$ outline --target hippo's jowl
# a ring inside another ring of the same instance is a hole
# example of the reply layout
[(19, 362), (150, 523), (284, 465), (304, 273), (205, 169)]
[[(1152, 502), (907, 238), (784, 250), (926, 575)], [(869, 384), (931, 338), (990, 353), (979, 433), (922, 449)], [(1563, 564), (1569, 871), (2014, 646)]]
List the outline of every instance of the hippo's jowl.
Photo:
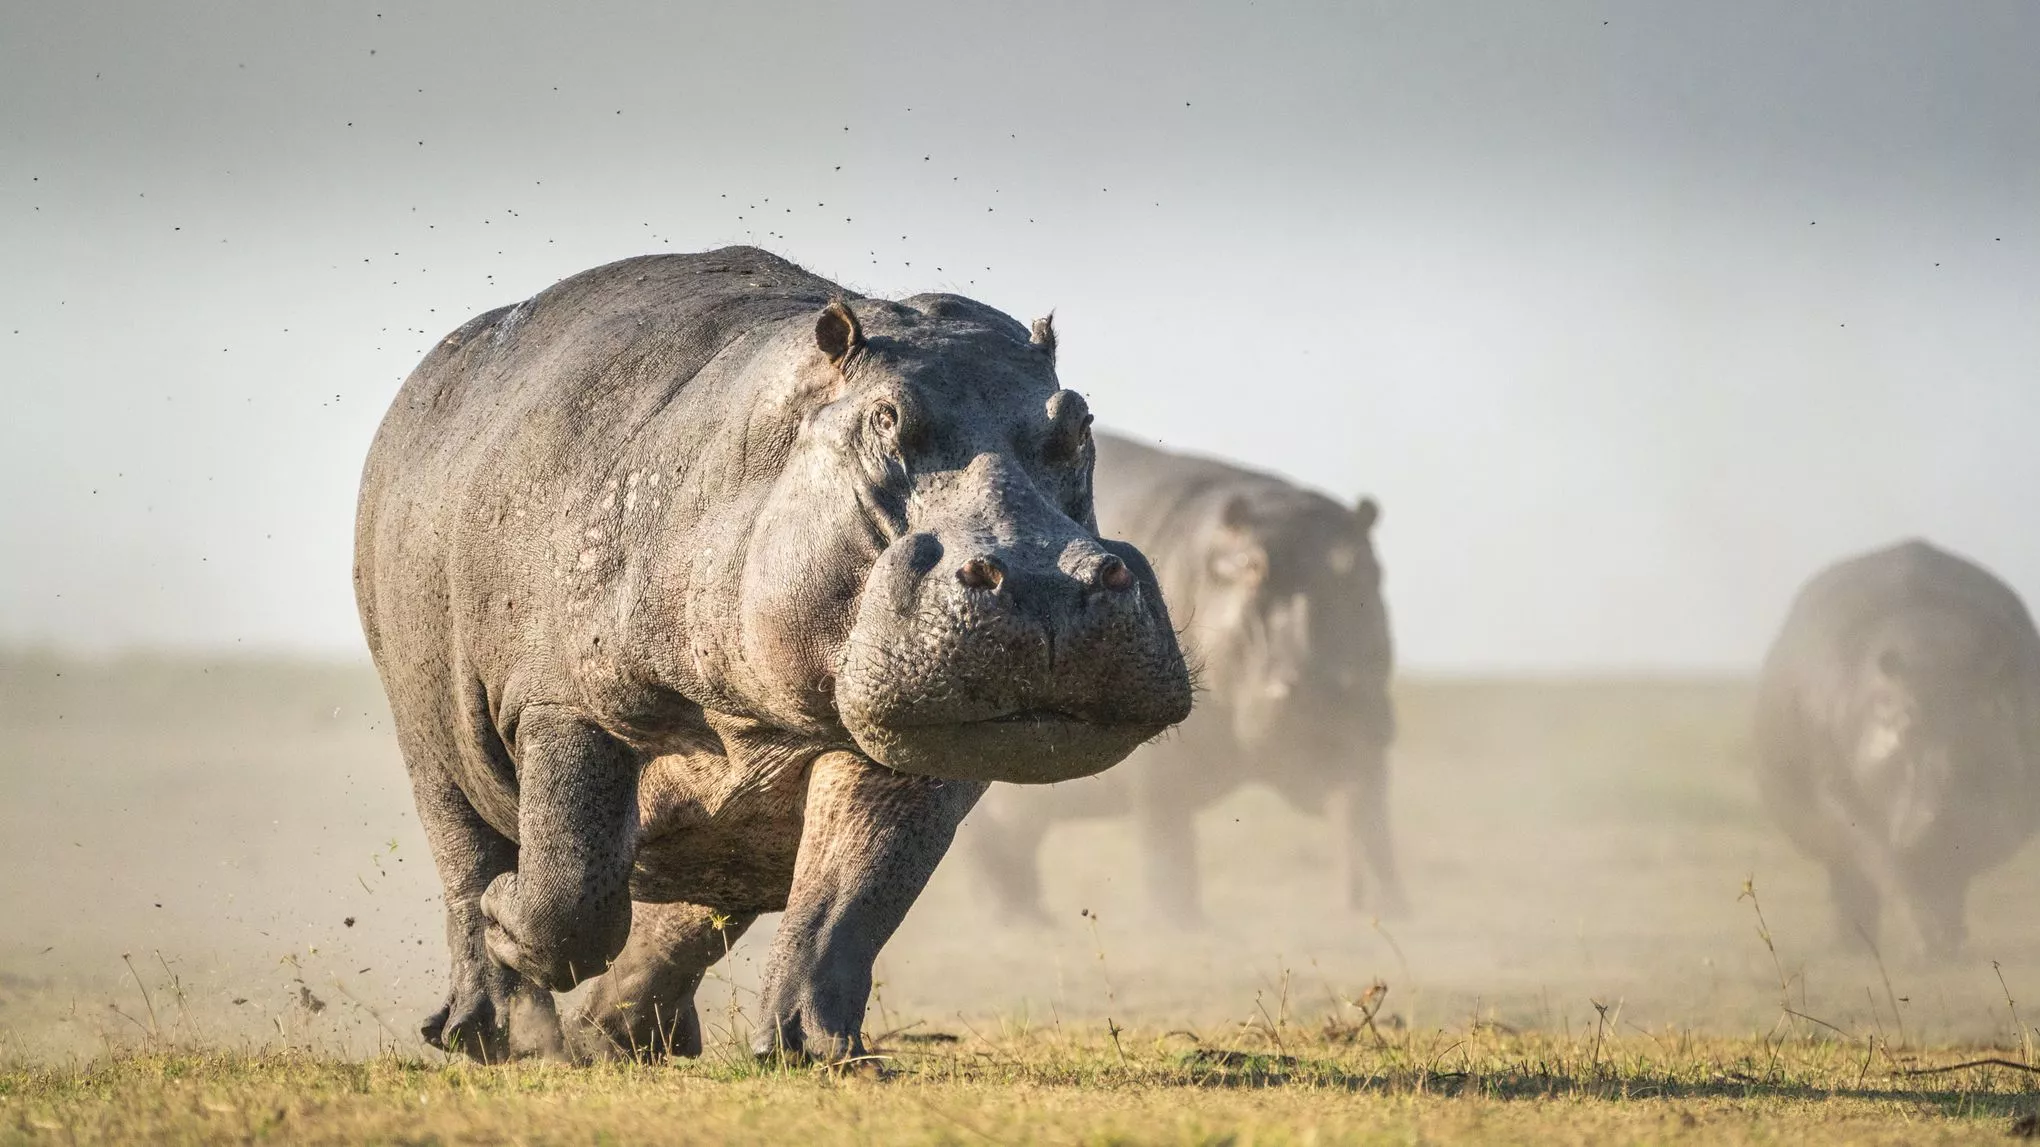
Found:
[[(760, 250), (630, 259), (567, 279), (527, 302), (480, 316), (446, 338), (406, 381), (379, 431), (362, 479), (355, 576), (364, 629), (388, 693), (421, 818), (445, 886), (453, 974), (446, 1007), (425, 1025), (430, 1041), (488, 1057), (525, 1053), (699, 1050), (693, 994), (705, 969), (758, 913), (785, 908), (766, 974), (758, 1048), (834, 1057), (857, 1053), (874, 961), (989, 781), (1049, 782), (1103, 770), (1189, 713), (1189, 680), (1152, 572), (1133, 547), (1098, 537), (1091, 490), (1094, 451), (1084, 399), (1056, 385), (1053, 334), (956, 295), (864, 300)], [(585, 1006), (563, 1034), (550, 995), (600, 974)]]
[(2040, 824), (2040, 637), (2023, 603), (2005, 583), (1968, 561), (1916, 540), (1841, 562), (1812, 579), (1797, 598), (1763, 668), (1756, 713), (1759, 778), (1766, 803), (1798, 847), (1828, 867), (1840, 938), (1876, 940), (1881, 906), (1891, 904), (1911, 925), (1911, 938), (1928, 957), (1950, 954), (1964, 940), (1966, 891), (1973, 876), (2009, 857)]
[(1052, 820), (1130, 813), (1136, 825), (1153, 900), (1165, 914), (1185, 922), (1201, 917), (1192, 816), (1243, 784), (1265, 782), (1302, 809), (1329, 813), (1337, 834), (1339, 884), (1349, 904), (1363, 904), (1370, 874), (1384, 911), (1403, 907), (1387, 816), (1387, 750), (1395, 730), (1389, 691), (1393, 652), (1371, 531), (1379, 510), (1370, 499), (1350, 506), (1274, 477), (1101, 434), (1098, 443), (1099, 516), (1105, 528), (1134, 540), (1152, 559), (1208, 687), (1195, 718), (1112, 774), (1063, 785), (993, 794), (966, 830), (965, 845), (1012, 914), (1040, 914), (1037, 848)]

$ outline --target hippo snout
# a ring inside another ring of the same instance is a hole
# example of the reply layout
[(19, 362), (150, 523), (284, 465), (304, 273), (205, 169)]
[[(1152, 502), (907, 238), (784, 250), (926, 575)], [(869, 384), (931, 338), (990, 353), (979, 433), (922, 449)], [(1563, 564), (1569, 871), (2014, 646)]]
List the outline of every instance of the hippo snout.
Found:
[(1189, 714), (1190, 681), (1152, 571), (1133, 548), (1087, 536), (1014, 542), (967, 535), (951, 542), (926, 533), (891, 546), (874, 568), (837, 675), (837, 705), (845, 727), (872, 758), (904, 772), (967, 779), (1046, 783), (1099, 772)]
[[(955, 565), (954, 579), (965, 591), (1035, 607), (1048, 607), (1039, 619), (1048, 626), (1059, 622), (1052, 609), (1055, 599), (1073, 590), (1086, 595), (1123, 595), (1135, 589), (1139, 579), (1124, 559), (1095, 542), (1072, 542), (1051, 566), (1029, 572), (1027, 557), (1003, 556), (995, 550), (973, 554)], [(1018, 566), (1018, 577), (1008, 571)]]

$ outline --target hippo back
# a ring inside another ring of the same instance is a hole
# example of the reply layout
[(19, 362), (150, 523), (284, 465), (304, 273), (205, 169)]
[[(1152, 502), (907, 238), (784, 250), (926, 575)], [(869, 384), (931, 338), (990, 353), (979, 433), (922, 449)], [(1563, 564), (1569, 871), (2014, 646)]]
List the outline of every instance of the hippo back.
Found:
[[(568, 277), (527, 301), (481, 314), (441, 340), (406, 381), (382, 424), (364, 470), (358, 519), (356, 578), (365, 631), (372, 652), (383, 646), (383, 604), (361, 579), (407, 566), (437, 572), (449, 564), (443, 548), (455, 540), (460, 559), (485, 563), (515, 558), (494, 542), (509, 517), (585, 493), (603, 496), (621, 443), (667, 405), (681, 386), (698, 385), (704, 366), (742, 336), (774, 320), (813, 312), (841, 290), (789, 262), (751, 247), (704, 253), (657, 255), (623, 260)], [(509, 579), (501, 570), (469, 569), (470, 579), (485, 583)], [(498, 471), (512, 472), (522, 484), (506, 489)]]

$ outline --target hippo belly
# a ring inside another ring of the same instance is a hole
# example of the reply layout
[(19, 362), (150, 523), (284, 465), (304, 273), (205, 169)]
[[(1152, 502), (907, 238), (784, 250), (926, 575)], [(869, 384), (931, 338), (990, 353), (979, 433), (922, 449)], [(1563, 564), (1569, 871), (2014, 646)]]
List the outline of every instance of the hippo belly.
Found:
[(802, 808), (809, 772), (804, 762), (766, 765), (737, 770), (721, 752), (703, 751), (657, 757), (648, 763), (640, 780), (640, 829), (631, 886), (633, 900), (651, 903), (686, 902), (730, 913), (754, 914), (784, 909), (789, 894), (802, 830)]

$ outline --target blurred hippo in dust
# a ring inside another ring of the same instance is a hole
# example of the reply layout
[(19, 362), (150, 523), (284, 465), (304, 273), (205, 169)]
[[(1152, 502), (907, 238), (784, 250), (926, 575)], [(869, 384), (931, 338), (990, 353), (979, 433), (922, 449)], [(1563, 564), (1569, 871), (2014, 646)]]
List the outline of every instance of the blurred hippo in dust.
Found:
[[(756, 248), (630, 259), (568, 278), (524, 303), (483, 314), (442, 340), (403, 385), (378, 432), (361, 484), (355, 574), (362, 625), (388, 694), (420, 818), (444, 884), (452, 968), (446, 1004), (424, 1024), (428, 1041), (473, 1055), (698, 1053), (702, 1043), (693, 997), (704, 971), (759, 914), (783, 910), (757, 1009), (757, 1050), (835, 1059), (858, 1056), (874, 961), (948, 847), (956, 826), (993, 781), (1047, 783), (1102, 771), (1189, 714), (1191, 683), (1153, 572), (1135, 547), (1099, 536), (1092, 500), (1094, 449), (1086, 400), (1057, 384), (1054, 334), (957, 295), (865, 300)], [(551, 994), (600, 976), (563, 1032)]]
[(2007, 585), (1977, 565), (1918, 540), (1839, 562), (1812, 580), (1799, 594), (1763, 668), (1757, 708), (1758, 779), (1768, 807), (1798, 847), (1827, 867), (1840, 939), (1877, 942), (1882, 907), (1890, 905), (1908, 928), (1907, 940), (1926, 958), (1956, 953), (1966, 937), (1965, 903), (1971, 879), (2014, 854), (2040, 823), (2040, 637), (2024, 604)]
[(1131, 816), (1152, 902), (1165, 916), (1188, 925), (1203, 919), (1193, 816), (1245, 784), (1270, 785), (1297, 808), (1329, 815), (1336, 839), (1335, 880), (1344, 903), (1395, 914), (1406, 907), (1388, 824), (1388, 750), (1396, 731), (1390, 689), (1393, 655), (1379, 562), (1371, 539), (1379, 508), (1370, 498), (1351, 506), (1266, 474), (1098, 435), (1097, 502), (1101, 528), (1133, 540), (1153, 562), (1202, 682), (1196, 712), (1181, 728), (1109, 774), (1045, 788), (998, 790), (976, 811), (964, 833), (965, 848), (1009, 917), (1042, 918), (1038, 851), (1049, 825), (1060, 819)]

